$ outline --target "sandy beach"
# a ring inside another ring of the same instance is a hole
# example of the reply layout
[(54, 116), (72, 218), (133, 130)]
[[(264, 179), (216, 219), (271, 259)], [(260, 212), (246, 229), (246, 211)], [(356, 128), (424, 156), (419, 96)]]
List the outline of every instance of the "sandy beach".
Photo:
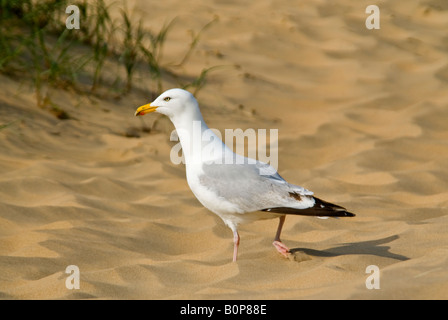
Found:
[[(191, 40), (190, 33), (215, 20), (202, 34), (188, 61), (178, 72), (187, 78), (199, 74), (204, 67), (223, 66), (209, 74), (206, 85), (196, 95), (207, 124), (223, 133), (225, 129), (278, 129), (278, 171), (284, 179), (313, 191), (317, 197), (344, 206), (357, 217), (325, 220), (301, 216), (287, 216), (281, 240), (293, 250), (286, 260), (272, 246), (278, 220), (259, 221), (240, 227), (241, 242), (238, 262), (232, 263), (232, 233), (221, 220), (198, 202), (186, 183), (184, 165), (170, 162), (170, 151), (176, 143), (169, 138), (174, 127), (167, 119), (154, 114), (134, 118), (136, 107), (153, 101), (146, 88), (155, 88), (150, 78), (138, 73), (134, 89), (122, 99), (91, 97), (53, 88), (52, 99), (72, 116), (64, 121), (36, 106), (34, 94), (23, 74), (22, 80), (0, 75), (0, 124), (12, 123), (0, 131), (0, 299), (448, 299), (448, 4), (441, 0), (414, 0), (376, 1), (381, 11), (381, 29), (368, 30), (365, 25), (367, 3), (360, 1), (298, 1), (294, 4), (286, 0), (240, 1), (190, 1), (168, 0), (160, 2), (138, 0), (126, 2), (134, 17), (144, 17), (144, 27), (156, 30), (176, 17), (163, 49), (163, 63), (168, 64), (179, 61)], [(80, 268), (80, 289), (67, 289), (65, 269), (72, 264)], [(379, 267), (379, 289), (367, 289), (367, 266)], [(164, 90), (177, 86), (171, 78), (164, 78)]]

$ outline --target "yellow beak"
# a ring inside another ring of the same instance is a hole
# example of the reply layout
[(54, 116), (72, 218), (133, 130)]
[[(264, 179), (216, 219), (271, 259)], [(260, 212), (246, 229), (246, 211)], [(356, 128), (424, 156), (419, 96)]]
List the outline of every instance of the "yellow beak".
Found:
[(148, 104), (141, 106), (136, 110), (135, 115), (136, 116), (142, 116), (148, 113), (154, 112), (157, 108), (157, 106), (151, 106), (151, 104)]

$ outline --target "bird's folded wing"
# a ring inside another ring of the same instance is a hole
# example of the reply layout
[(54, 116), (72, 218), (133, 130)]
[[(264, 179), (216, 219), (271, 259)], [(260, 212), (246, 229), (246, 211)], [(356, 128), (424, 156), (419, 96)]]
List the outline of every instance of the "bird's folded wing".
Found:
[[(290, 184), (281, 177), (272, 166), (259, 161), (250, 163), (244, 163), (219, 164), (213, 163), (202, 165), (203, 173), (199, 176), (199, 180), (202, 185), (217, 195), (234, 204), (243, 212), (248, 212), (259, 211), (268, 208), (289, 207), (297, 209), (305, 209), (315, 206), (315, 201), (312, 192), (302, 187)], [(292, 193), (299, 197), (290, 196)]]

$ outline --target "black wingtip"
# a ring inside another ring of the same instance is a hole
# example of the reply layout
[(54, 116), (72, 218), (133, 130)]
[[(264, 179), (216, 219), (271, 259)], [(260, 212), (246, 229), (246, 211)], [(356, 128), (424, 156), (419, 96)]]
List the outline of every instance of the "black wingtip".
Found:
[(337, 213), (332, 215), (332, 216), (347, 217), (355, 217), (356, 215), (350, 212), (344, 211), (339, 211), (341, 212), (336, 211)]
[(342, 217), (355, 217), (356, 215), (350, 212), (338, 210), (334, 211), (324, 212), (326, 213), (321, 215), (317, 214), (316, 215), (316, 216), (323, 217), (337, 218)]
[(357, 216), (353, 213), (347, 211), (346, 208), (340, 206), (323, 200), (316, 197), (313, 197), (315, 201), (315, 204), (313, 208), (320, 208), (326, 210), (328, 210), (331, 214), (327, 215), (329, 216), (336, 217), (353, 217)]
[[(314, 216), (323, 217), (355, 217), (355, 214), (347, 211), (344, 207), (330, 203), (315, 197), (313, 197), (315, 203), (313, 207), (302, 209), (293, 208), (289, 207), (282, 207), (268, 208), (261, 210), (275, 213), (291, 214), (298, 215)], [(300, 195), (298, 199), (296, 194), (292, 195), (295, 199), (300, 200)]]

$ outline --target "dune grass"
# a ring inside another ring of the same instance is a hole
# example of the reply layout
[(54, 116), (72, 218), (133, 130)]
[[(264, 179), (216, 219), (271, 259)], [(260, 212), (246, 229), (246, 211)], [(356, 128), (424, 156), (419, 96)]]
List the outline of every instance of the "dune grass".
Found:
[[(62, 120), (70, 117), (51, 100), (51, 89), (55, 88), (74, 91), (78, 94), (96, 94), (100, 87), (106, 91), (113, 87), (120, 87), (119, 95), (126, 95), (132, 90), (137, 72), (148, 72), (153, 83), (154, 95), (160, 94), (163, 90), (162, 84), (164, 73), (175, 74), (179, 67), (185, 64), (198, 44), (202, 32), (209, 28), (217, 19), (210, 21), (197, 33), (192, 32), (192, 39), (178, 65), (162, 65), (163, 48), (169, 34), (175, 24), (176, 19), (169, 21), (156, 32), (144, 29), (142, 20), (131, 16), (125, 6), (120, 7), (118, 1), (107, 5), (103, 0), (88, 1), (48, 0), (35, 1), (28, 0), (0, 0), (0, 73), (19, 78), (26, 75), (33, 87), (35, 93), (37, 106), (47, 109)], [(65, 12), (66, 7), (73, 4), (78, 6), (80, 13), (80, 30), (66, 29), (65, 20), (68, 16)], [(178, 85), (186, 88), (194, 88), (196, 93), (205, 85), (207, 76), (218, 67), (203, 68), (201, 73), (189, 83)], [(106, 61), (111, 63), (124, 71), (125, 79), (121, 80), (118, 71), (115, 80), (103, 83)], [(111, 18), (111, 10), (120, 10), (120, 19), (115, 20)]]
[(2, 131), (2, 130), (7, 128), (17, 122), (17, 120), (13, 121), (12, 121), (8, 123), (4, 124), (0, 124), (0, 131)]

